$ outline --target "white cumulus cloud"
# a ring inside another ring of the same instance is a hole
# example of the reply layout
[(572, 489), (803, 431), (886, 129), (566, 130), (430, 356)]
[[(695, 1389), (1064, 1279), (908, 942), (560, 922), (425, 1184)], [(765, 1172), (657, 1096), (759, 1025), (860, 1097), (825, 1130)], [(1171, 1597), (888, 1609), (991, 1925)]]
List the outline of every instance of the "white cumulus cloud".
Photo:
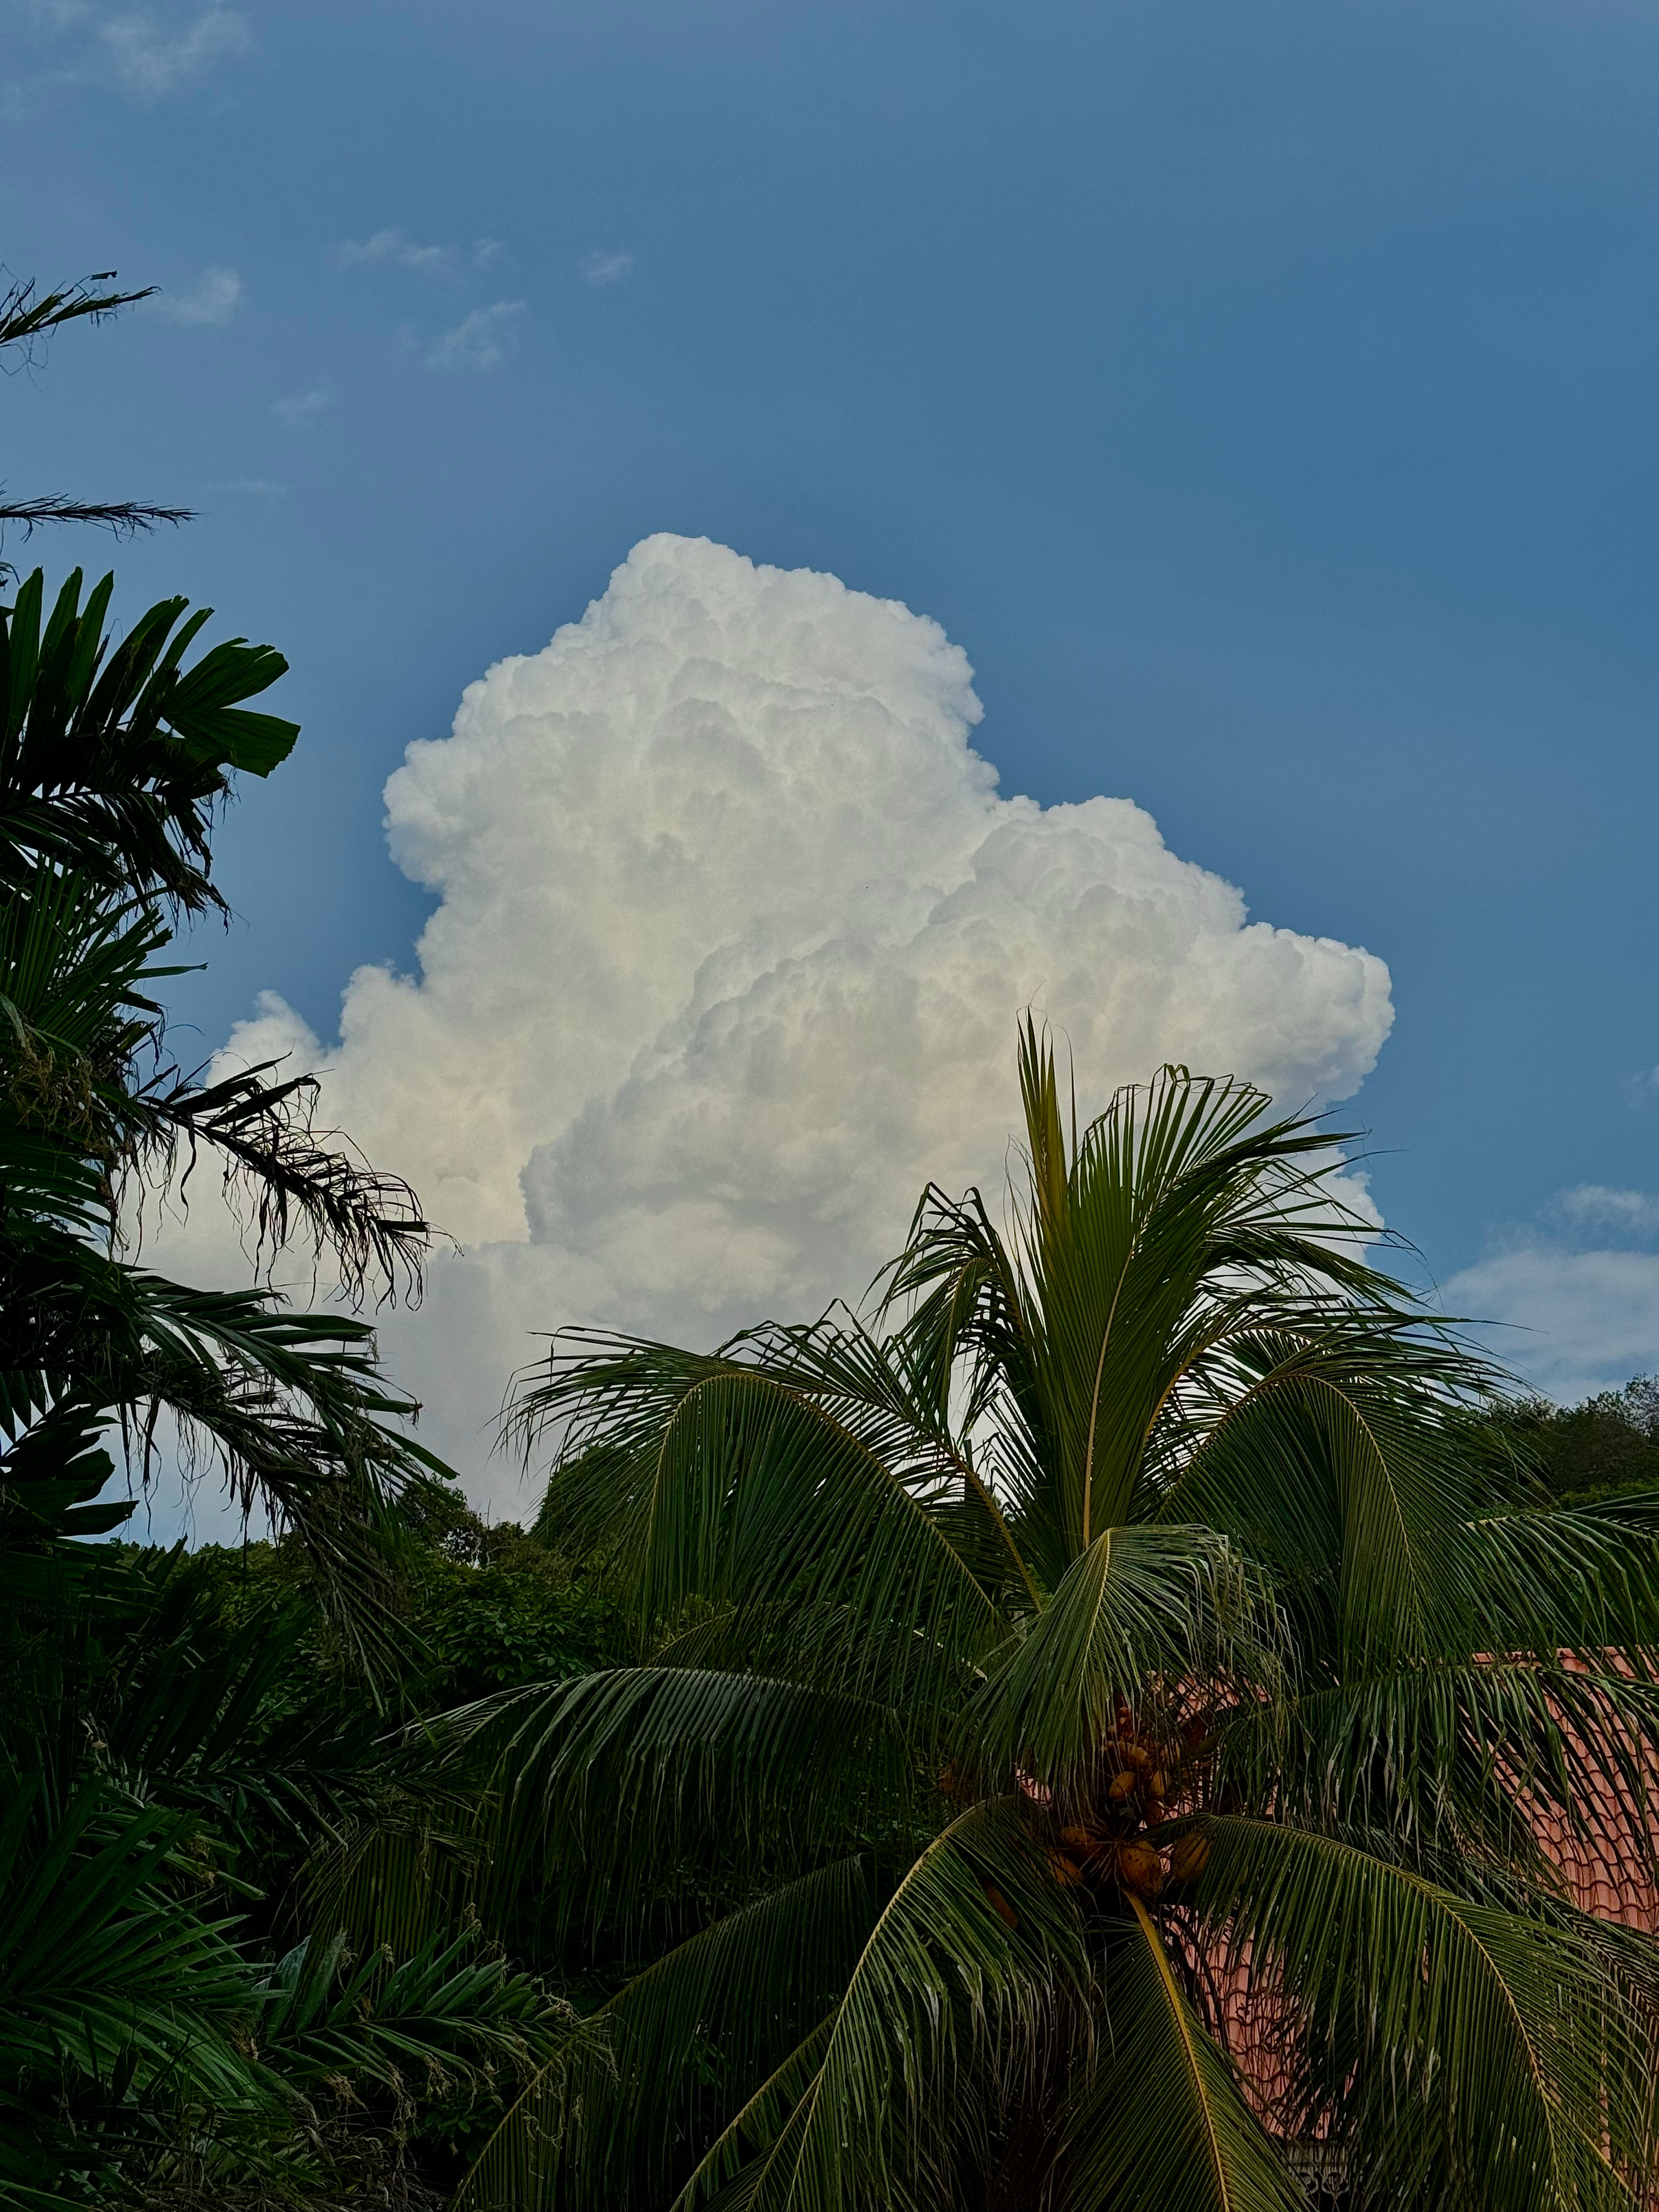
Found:
[(1659, 1372), (1659, 1253), (1618, 1249), (1576, 1249), (1540, 1239), (1494, 1253), (1451, 1278), (1441, 1294), (1446, 1311), (1497, 1325), (1482, 1334), (1490, 1351), (1535, 1388), (1561, 1403), (1575, 1403), (1595, 1391), (1621, 1387), (1636, 1375)]
[(1601, 1389), (1621, 1387), (1635, 1375), (1659, 1372), (1659, 1252), (1650, 1248), (1659, 1237), (1659, 1195), (1638, 1189), (1586, 1183), (1559, 1191), (1547, 1202), (1534, 1225), (1498, 1235), (1487, 1254), (1446, 1283), (1441, 1297), (1447, 1310), (1492, 1327), (1483, 1334), (1492, 1352), (1534, 1387), (1561, 1402), (1573, 1402)]
[(507, 1504), (516, 1478), (487, 1470), (488, 1429), (510, 1369), (534, 1354), (533, 1333), (580, 1322), (707, 1342), (763, 1316), (811, 1316), (836, 1293), (857, 1297), (899, 1242), (926, 1180), (1000, 1190), (1017, 1107), (1012, 1056), (1018, 1013), (1034, 1005), (1072, 1047), (1085, 1108), (1168, 1060), (1253, 1077), (1291, 1103), (1349, 1094), (1370, 1071), (1392, 1020), (1387, 970), (1370, 953), (1250, 921), (1237, 889), (1167, 850), (1151, 817), (1125, 797), (1049, 807), (998, 793), (996, 771), (969, 742), (981, 716), (966, 657), (932, 620), (816, 573), (765, 568), (708, 541), (658, 536), (637, 546), (597, 602), (538, 653), (504, 659), (467, 689), (448, 738), (414, 743), (386, 792), (393, 857), (441, 901), (419, 943), (417, 975), (360, 968), (344, 992), (338, 1043), (325, 1051), (276, 998), (232, 1036), (227, 1058), (327, 1063), (325, 1109), (378, 1162), (408, 1175), (464, 1255), (435, 1261), (426, 1308), (384, 1325), (389, 1358), (427, 1402), (426, 1437)]

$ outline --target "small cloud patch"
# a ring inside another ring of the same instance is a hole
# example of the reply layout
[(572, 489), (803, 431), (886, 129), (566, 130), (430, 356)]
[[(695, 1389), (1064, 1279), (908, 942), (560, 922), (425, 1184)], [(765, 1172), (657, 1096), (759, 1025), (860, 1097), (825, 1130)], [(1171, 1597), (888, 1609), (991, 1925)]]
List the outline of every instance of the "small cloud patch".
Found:
[(289, 487), (281, 482), (262, 477), (246, 477), (210, 484), (208, 490), (213, 494), (253, 497), (271, 504), (289, 496)]
[(344, 241), (337, 250), (336, 259), (342, 269), (381, 265), (454, 281), (458, 274), (456, 251), (452, 246), (421, 244), (398, 228), (385, 228), (362, 242)]
[(241, 278), (234, 269), (224, 264), (213, 264), (205, 269), (196, 283), (178, 293), (164, 294), (154, 302), (154, 311), (165, 320), (185, 326), (222, 326), (231, 320), (241, 301), (244, 289)]
[(1642, 1190), (1587, 1184), (1563, 1190), (1551, 1200), (1546, 1212), (1553, 1221), (1571, 1230), (1610, 1229), (1633, 1238), (1659, 1233), (1659, 1197)]
[(289, 397), (274, 403), (274, 412), (291, 428), (301, 428), (312, 423), (333, 404), (334, 396), (330, 387), (319, 384), (303, 393)]
[(599, 287), (613, 285), (625, 280), (632, 272), (635, 266), (635, 257), (629, 252), (592, 252), (585, 257), (580, 266), (581, 277), (589, 284)]
[(112, 13), (98, 23), (97, 38), (123, 87), (140, 100), (158, 100), (202, 79), (222, 64), (246, 53), (253, 43), (247, 21), (239, 11), (213, 5), (185, 22), (168, 23), (149, 9)]
[(516, 349), (519, 321), (528, 304), (521, 300), (500, 301), (474, 311), (436, 342), (427, 356), (427, 365), (434, 370), (487, 372), (495, 368)]

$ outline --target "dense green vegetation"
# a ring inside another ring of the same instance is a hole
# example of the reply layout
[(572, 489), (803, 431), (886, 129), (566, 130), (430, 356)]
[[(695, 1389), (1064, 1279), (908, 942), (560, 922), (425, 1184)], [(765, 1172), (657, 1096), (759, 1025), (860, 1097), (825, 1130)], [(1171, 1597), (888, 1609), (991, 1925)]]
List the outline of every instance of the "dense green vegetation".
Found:
[[(0, 2208), (698, 2207), (1267, 2212), (1322, 2195), (1354, 2207), (1602, 2212), (1651, 2202), (1659, 2132), (1659, 1942), (1581, 1909), (1551, 1850), (1587, 1842), (1651, 1884), (1659, 1710), (1659, 1391), (1644, 1382), (1570, 1413), (1523, 1401), (1400, 1290), (1333, 1180), (1337, 1138), (1242, 1085), (1169, 1069), (1079, 1128), (1037, 1030), (1023, 1033), (1024, 1162), (1002, 1230), (981, 1194), (927, 1191), (874, 1309), (753, 1330), (715, 1352), (567, 1335), (515, 1400), (507, 1437), (550, 1475), (533, 1529), (483, 1525), (418, 1440), (414, 1404), (381, 1372), (366, 1304), (416, 1287), (430, 1234), (413, 1192), (313, 1122), (314, 1085), (274, 1065), (211, 1083), (173, 1064), (155, 994), (180, 916), (217, 909), (210, 834), (234, 781), (279, 768), (295, 726), (250, 707), (283, 670), (279, 654), (234, 639), (191, 655), (208, 617), (170, 600), (108, 638), (109, 590), (34, 574), (0, 622)], [(144, 1266), (129, 1236), (142, 1207), (218, 1166), (264, 1261), (297, 1240), (339, 1277), (342, 1300), (301, 1314), (266, 1287), (186, 1287)], [(134, 1487), (181, 1455), (214, 1469), (249, 1512), (249, 1542), (189, 1553), (133, 1544)]]
[[(210, 2201), (415, 2191), (409, 2146), (431, 2134), (455, 2145), (514, 2076), (551, 2061), (573, 2033), (568, 2007), (491, 1948), (472, 1918), (390, 1940), (368, 1929), (358, 1890), (367, 1839), (427, 1838), (435, 1826), (387, 1758), (388, 1732), (423, 1683), (438, 1700), (483, 1689), (527, 1661), (568, 1668), (595, 1654), (605, 1621), (550, 1570), (540, 1585), (460, 1510), (408, 1428), (414, 1408), (380, 1378), (368, 1324), (343, 1311), (298, 1315), (267, 1290), (202, 1291), (166, 1279), (125, 1254), (125, 1226), (202, 1154), (218, 1159), (267, 1251), (301, 1236), (334, 1261), (351, 1291), (409, 1286), (428, 1234), (411, 1194), (310, 1125), (308, 1079), (269, 1066), (207, 1085), (171, 1063), (152, 991), (178, 915), (214, 907), (209, 833), (234, 773), (268, 774), (293, 744), (294, 726), (245, 707), (283, 672), (279, 655), (236, 639), (187, 659), (205, 619), (170, 601), (143, 616), (113, 649), (103, 632), (108, 581), (82, 603), (76, 574), (47, 609), (37, 571), (0, 625), (0, 2192), (16, 2204)], [(210, 1462), (282, 1534), (275, 1551), (224, 1562), (86, 1541), (123, 1526), (157, 1455), (183, 1450)], [(442, 1625), (428, 1646), (414, 1624), (426, 1607)]]
[(1659, 1492), (1659, 1377), (1637, 1377), (1620, 1391), (1600, 1393), (1574, 1407), (1563, 1407), (1536, 1399), (1498, 1405), (1488, 1415), (1489, 1433), (1513, 1455), (1519, 1475), (1518, 1495), (1530, 1485), (1559, 1504), (1586, 1504), (1626, 1493)]

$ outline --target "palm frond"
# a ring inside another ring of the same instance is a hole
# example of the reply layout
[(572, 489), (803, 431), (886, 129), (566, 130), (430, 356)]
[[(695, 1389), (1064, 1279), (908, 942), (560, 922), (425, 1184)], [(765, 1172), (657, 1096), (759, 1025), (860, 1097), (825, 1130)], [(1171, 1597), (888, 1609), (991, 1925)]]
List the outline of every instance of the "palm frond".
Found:
[(343, 1936), (307, 1938), (283, 1960), (258, 1988), (258, 2029), (262, 2062), (290, 2087), (304, 2095), (332, 2081), (387, 2089), (396, 2095), (493, 2094), (498, 2077), (507, 2082), (564, 2064), (583, 2039), (570, 2005), (552, 1999), (500, 1958), (481, 1955), (477, 1933), (434, 1936), (411, 1956), (398, 1960), (377, 1953), (353, 1960)]
[(721, 2183), (733, 2191), (732, 2201), (774, 2212), (823, 2212), (851, 2203), (946, 2202), (961, 2111), (980, 2097), (1006, 2102), (1025, 2071), (1034, 2039), (1086, 2017), (1087, 1968), (1076, 1912), (1025, 1832), (1014, 1803), (970, 1808), (921, 1853), (899, 1882), (872, 1930), (830, 2020), (784, 2078), (800, 2095), (781, 2126), (782, 2096), (751, 2102), (743, 2130), (720, 2138), (682, 2196), (688, 2207)]
[(1105, 2024), (1100, 2062), (1068, 2117), (1068, 2206), (1079, 2212), (1301, 2212), (1307, 2197), (1286, 2161), (1285, 2145), (1273, 2142), (1250, 2107), (1228, 2057), (1203, 2028), (1156, 1924), (1139, 1900), (1131, 1898), (1131, 1918), (1118, 1924), (1109, 1938), (1103, 1968)]
[(100, 876), (113, 890), (169, 899), (189, 912), (223, 906), (207, 874), (209, 826), (232, 769), (266, 775), (291, 750), (298, 726), (240, 705), (274, 684), (287, 665), (273, 649), (233, 640), (216, 647), (186, 671), (182, 657), (211, 611), (200, 611), (180, 626), (185, 600), (164, 601), (141, 617), (112, 653), (102, 634), (113, 578), (96, 585), (82, 609), (79, 570), (68, 579), (43, 627), (43, 574), (36, 569), (0, 616), (0, 872), (9, 880), (42, 859)]
[(1398, 1652), (1420, 1657), (1466, 1646), (1475, 1609), (1472, 1480), (1459, 1445), (1458, 1393), (1482, 1387), (1484, 1367), (1398, 1310), (1273, 1315), (1257, 1314), (1225, 1348), (1231, 1374), (1194, 1376), (1182, 1388), (1166, 1441), (1169, 1473), (1153, 1472), (1146, 1506), (1157, 1519), (1195, 1520), (1230, 1531), (1320, 1609), (1350, 1671), (1383, 1663)]
[(436, 1741), (457, 1745), (498, 1795), (495, 1880), (507, 1887), (551, 1875), (556, 1919), (596, 1918), (637, 1897), (639, 1866), (665, 1864), (696, 1846), (750, 1853), (765, 1843), (792, 1854), (822, 1849), (826, 1831), (851, 1832), (866, 1820), (886, 1820), (917, 1796), (917, 1747), (898, 1709), (808, 1682), (683, 1666), (596, 1672), (562, 1684), (509, 1692), (446, 1717)]
[[(696, 2119), (712, 2108), (714, 2125), (751, 2102), (758, 2086), (799, 2044), (813, 2020), (836, 2007), (890, 1890), (870, 1854), (859, 1851), (781, 1885), (678, 1945), (627, 1983), (592, 2018), (603, 2038), (588, 2042), (575, 2072), (538, 2078), (508, 2111), (461, 2188), (456, 2212), (541, 2212), (539, 2208), (606, 2206), (635, 2179), (650, 2192), (665, 2193), (689, 2167)], [(659, 2116), (651, 2135), (641, 2136), (635, 2115), (643, 2107)]]
[(1475, 1525), (1480, 1615), (1495, 1646), (1552, 1655), (1564, 1650), (1589, 1657), (1617, 1651), (1624, 1667), (1649, 1674), (1659, 1662), (1659, 1494), (1626, 1493), (1584, 1507), (1483, 1516)]
[(846, 1688), (866, 1686), (858, 1630), (879, 1630), (898, 1617), (947, 1672), (1000, 1639), (1002, 1617), (908, 1479), (825, 1407), (735, 1347), (702, 1357), (630, 1340), (576, 1338), (574, 1349), (555, 1352), (545, 1379), (521, 1389), (510, 1414), (509, 1432), (526, 1440), (563, 1423), (562, 1447), (550, 1477), (544, 1514), (556, 1519), (572, 1548), (610, 1557), (638, 1589), (642, 1628), (676, 1620), (687, 1606), (839, 1607), (848, 1623)]
[(1632, 2203), (1656, 2154), (1654, 2096), (1659, 2066), (1652, 2023), (1621, 2000), (1595, 1952), (1556, 1916), (1518, 1914), (1469, 1900), (1356, 1843), (1245, 1815), (1216, 1815), (1202, 1825), (1211, 1853), (1199, 1900), (1249, 1979), (1288, 2003), (1296, 2026), (1287, 2060), (1300, 2097), (1303, 2124), (1328, 2126), (1366, 2192), (1514, 2208), (1621, 2207)]
[(1204, 1528), (1107, 1528), (1074, 1562), (1048, 1602), (973, 1702), (963, 1721), (963, 1741), (975, 1770), (1005, 1786), (1018, 1771), (1069, 1799), (1090, 1791), (1120, 1711), (1135, 1713), (1154, 1683), (1181, 1683), (1190, 1696), (1222, 1680), (1231, 1698), (1248, 1689), (1271, 1699), (1278, 1692), (1279, 1668), (1272, 1608), (1229, 1540)]

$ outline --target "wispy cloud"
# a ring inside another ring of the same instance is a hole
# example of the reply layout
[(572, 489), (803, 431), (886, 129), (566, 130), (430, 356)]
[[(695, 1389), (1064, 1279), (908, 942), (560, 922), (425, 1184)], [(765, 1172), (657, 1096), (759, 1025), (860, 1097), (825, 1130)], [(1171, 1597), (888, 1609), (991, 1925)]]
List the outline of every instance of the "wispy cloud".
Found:
[[(16, 0), (5, 28), (11, 35), (0, 78), (0, 112), (21, 112), (31, 93), (43, 87), (101, 80), (147, 103), (185, 89), (210, 76), (219, 66), (251, 51), (254, 40), (243, 13), (213, 0), (205, 8), (163, 0), (159, 6), (111, 4), (111, 0)], [(27, 43), (43, 57), (49, 47), (52, 58), (45, 70), (31, 74), (18, 48)]]
[(1574, 1187), (1555, 1194), (1546, 1211), (1554, 1219), (1570, 1227), (1593, 1227), (1619, 1229), (1631, 1235), (1647, 1235), (1659, 1230), (1659, 1197), (1643, 1190), (1589, 1184)]
[(482, 270), (494, 266), (503, 258), (506, 250), (501, 241), (484, 236), (475, 241), (471, 250), (471, 258), (473, 267)]
[(1555, 1193), (1532, 1223), (1497, 1231), (1483, 1255), (1443, 1285), (1444, 1310), (1493, 1328), (1488, 1347), (1536, 1387), (1565, 1403), (1659, 1368), (1659, 1195), (1638, 1188), (1583, 1183)]
[(454, 281), (459, 272), (457, 251), (450, 246), (421, 244), (398, 228), (384, 228), (362, 242), (346, 241), (337, 248), (336, 258), (341, 268), (383, 265)]
[(526, 301), (502, 301), (474, 311), (434, 343), (426, 356), (428, 366), (433, 369), (487, 371), (494, 368), (516, 348), (518, 319), (526, 311)]
[(221, 64), (249, 52), (253, 41), (246, 19), (238, 11), (215, 4), (186, 21), (168, 22), (149, 9), (107, 14), (97, 21), (96, 36), (124, 88), (143, 100), (160, 99), (202, 79)]
[(221, 326), (230, 322), (241, 301), (244, 289), (241, 278), (234, 268), (217, 264), (208, 266), (194, 284), (177, 292), (165, 292), (153, 302), (154, 312), (164, 319), (185, 326)]
[(608, 286), (622, 282), (630, 275), (635, 266), (635, 257), (629, 252), (596, 252), (586, 255), (580, 264), (580, 273), (585, 282), (596, 286)]
[(327, 386), (319, 384), (302, 393), (281, 399), (275, 404), (273, 411), (292, 428), (301, 428), (314, 422), (333, 403), (334, 394)]

